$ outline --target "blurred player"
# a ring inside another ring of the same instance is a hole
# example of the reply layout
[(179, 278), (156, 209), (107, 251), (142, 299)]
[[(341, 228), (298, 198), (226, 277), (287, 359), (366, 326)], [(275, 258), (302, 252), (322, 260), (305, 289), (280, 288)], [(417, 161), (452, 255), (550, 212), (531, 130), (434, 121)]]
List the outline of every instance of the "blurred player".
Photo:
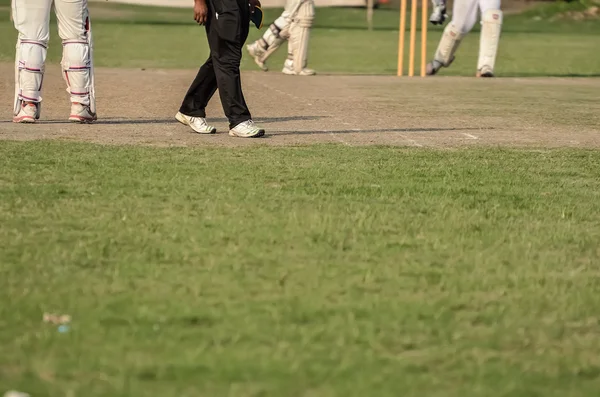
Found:
[(284, 12), (269, 27), (263, 36), (252, 44), (247, 45), (247, 49), (249, 53), (260, 68), (265, 71), (268, 69), (265, 63), (269, 56), (273, 54), (281, 45), (286, 40), (288, 40), (288, 56), (284, 64), (282, 72), (288, 75), (300, 75), (305, 76), (314, 75), (315, 71), (307, 68), (308, 48), (309, 37), (314, 17), (314, 0), (287, 0)]
[[(435, 54), (433, 61), (427, 64), (427, 75), (434, 75), (443, 67), (448, 67), (455, 58), (454, 54), (464, 36), (473, 28), (478, 16), (478, 10), (481, 14), (481, 26), (479, 56), (476, 77), (493, 77), (503, 18), (503, 14), (500, 8), (501, 0), (454, 0), (452, 19), (445, 29)], [(433, 6), (433, 11), (430, 18), (430, 22), (436, 25), (444, 22), (446, 18), (446, 0), (432, 0)]]
[(14, 123), (34, 123), (40, 116), (42, 99), (41, 95), (49, 37), (50, 10), (53, 2), (58, 23), (58, 31), (63, 47), (61, 64), (71, 103), (69, 120), (78, 123), (89, 123), (97, 119), (95, 105), (92, 51), (92, 41), (87, 0), (12, 0), (11, 9), (14, 25), (18, 32), (18, 38), (16, 47)]

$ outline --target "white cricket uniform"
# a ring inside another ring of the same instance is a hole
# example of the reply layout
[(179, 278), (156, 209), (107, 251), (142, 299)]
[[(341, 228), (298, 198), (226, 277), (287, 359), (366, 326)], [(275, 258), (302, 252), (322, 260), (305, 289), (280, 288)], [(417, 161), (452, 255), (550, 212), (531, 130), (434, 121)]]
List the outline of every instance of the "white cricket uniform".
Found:
[(312, 70), (307, 68), (308, 48), (309, 37), (314, 18), (314, 0), (287, 0), (285, 6), (283, 13), (269, 27), (261, 38), (252, 43), (247, 46), (248, 51), (255, 61), (263, 70), (267, 70), (266, 61), (281, 45), (284, 41), (288, 40), (288, 57), (285, 62), (283, 72), (287, 74), (304, 75), (312, 75), (316, 73)]
[[(503, 19), (503, 15), (500, 9), (501, 0), (454, 0), (452, 19), (445, 29), (435, 54), (433, 62), (428, 63), (427, 75), (431, 75), (436, 73), (442, 66), (447, 67), (453, 62), (455, 53), (465, 35), (471, 31), (480, 16), (481, 20), (480, 48), (477, 69), (477, 76), (490, 77), (494, 76), (494, 69)], [(434, 24), (443, 22), (443, 13), (445, 9), (445, 0), (433, 0), (434, 12), (429, 20)]]
[(53, 4), (58, 22), (58, 33), (62, 40), (63, 49), (61, 62), (63, 74), (72, 103), (78, 103), (89, 107), (95, 112), (92, 48), (92, 44), (88, 6), (87, 0), (12, 0), (11, 9), (14, 25), (18, 32), (18, 38), (16, 51), (15, 80), (16, 85), (15, 94), (15, 114), (22, 102), (42, 102), (41, 93), (49, 36), (49, 25), (51, 8)]
[(453, 6), (452, 19), (450, 23), (454, 25), (457, 30), (464, 34), (470, 32), (478, 20), (480, 15), (484, 15), (487, 10), (499, 10), (501, 5), (501, 0), (455, 0)]

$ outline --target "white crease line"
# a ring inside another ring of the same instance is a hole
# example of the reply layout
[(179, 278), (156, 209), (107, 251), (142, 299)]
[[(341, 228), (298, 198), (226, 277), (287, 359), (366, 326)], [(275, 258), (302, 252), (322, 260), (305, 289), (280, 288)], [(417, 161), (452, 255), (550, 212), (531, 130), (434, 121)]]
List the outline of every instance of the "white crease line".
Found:
[(334, 132), (329, 132), (330, 135), (335, 139), (343, 144), (347, 146), (352, 146), (351, 144), (347, 142), (343, 139), (342, 138), (337, 136)]
[(410, 139), (405, 139), (414, 146), (419, 147), (424, 147), (422, 146), (424, 145), (420, 144), (414, 140)]
[(404, 135), (400, 134), (398, 135), (403, 138), (405, 141), (413, 146), (418, 147), (423, 147), (423, 145), (412, 139), (411, 139)]
[[(285, 95), (292, 98), (293, 99), (304, 102), (303, 100), (296, 96), (290, 93), (283, 91), (279, 89), (273, 89), (277, 92), (283, 95)], [(267, 87), (269, 86), (267, 86), (263, 84), (263, 86)]]
[(461, 134), (471, 139), (478, 140), (476, 139), (480, 139), (478, 137), (471, 134), (465, 133), (463, 133)]

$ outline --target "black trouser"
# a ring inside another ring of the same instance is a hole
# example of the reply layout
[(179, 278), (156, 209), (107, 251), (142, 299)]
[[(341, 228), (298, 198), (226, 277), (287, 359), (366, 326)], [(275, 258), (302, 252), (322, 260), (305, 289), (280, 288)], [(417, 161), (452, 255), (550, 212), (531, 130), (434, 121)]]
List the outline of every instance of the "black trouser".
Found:
[(243, 46), (247, 38), (249, 30), (250, 16), (247, 0), (240, 0), (241, 5), (235, 0), (207, 0), (208, 10), (206, 29), (210, 51), (209, 58), (199, 71), (187, 93), (180, 108), (180, 112), (188, 116), (201, 117), (206, 117), (205, 108), (218, 87), (221, 101), (224, 112), (229, 121), (230, 128), (250, 119), (251, 115), (245, 101), (241, 87), (240, 66)]

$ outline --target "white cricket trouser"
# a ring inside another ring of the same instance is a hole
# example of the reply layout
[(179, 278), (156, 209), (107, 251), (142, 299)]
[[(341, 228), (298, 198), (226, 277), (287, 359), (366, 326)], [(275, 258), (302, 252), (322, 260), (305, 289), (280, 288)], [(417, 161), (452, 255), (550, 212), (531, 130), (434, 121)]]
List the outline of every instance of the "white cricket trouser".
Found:
[(53, 4), (57, 18), (59, 35), (62, 39), (63, 49), (62, 65), (63, 73), (72, 101), (86, 105), (90, 105), (90, 93), (93, 89), (92, 61), (90, 45), (88, 0), (12, 0), (12, 16), (15, 27), (18, 31), (18, 37), (16, 59), (16, 102), (24, 101), (41, 102), (40, 96), (49, 37), (49, 25), (51, 8)]
[(463, 34), (469, 33), (477, 21), (478, 17), (478, 10), (482, 16), (486, 10), (492, 9), (499, 10), (501, 5), (501, 0), (455, 0), (453, 6), (452, 19), (450, 23)]

